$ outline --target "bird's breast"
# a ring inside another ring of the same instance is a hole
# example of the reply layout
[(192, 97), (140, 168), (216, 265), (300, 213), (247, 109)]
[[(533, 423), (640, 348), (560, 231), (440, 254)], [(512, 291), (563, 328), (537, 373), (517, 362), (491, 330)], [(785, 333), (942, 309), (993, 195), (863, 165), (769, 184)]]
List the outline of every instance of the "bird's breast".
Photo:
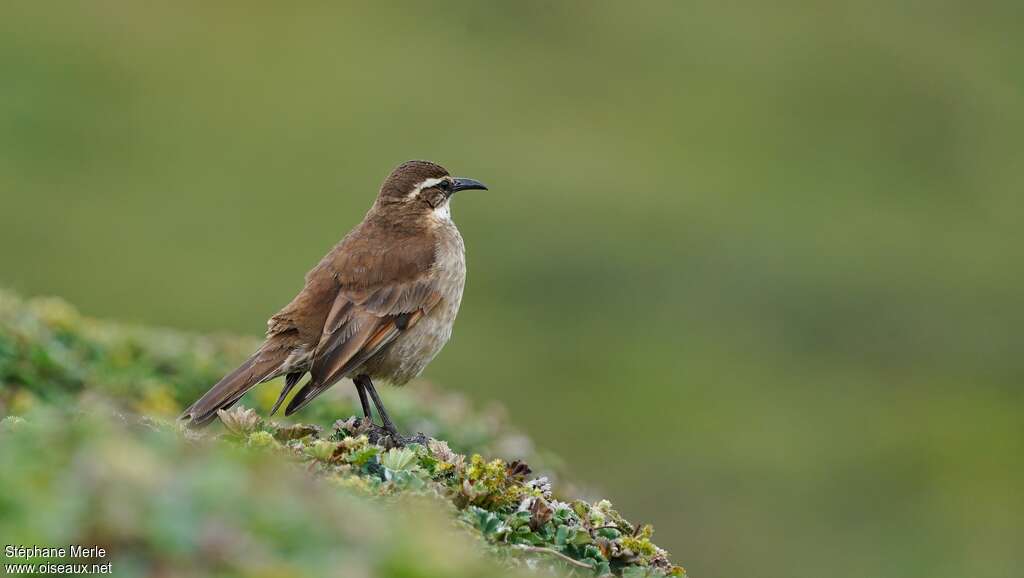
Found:
[(380, 378), (397, 385), (401, 385), (418, 376), (449, 340), (462, 298), (466, 274), (464, 244), (461, 236), (452, 225), (453, 232), (446, 231), (439, 236), (433, 272), (437, 280), (436, 286), (441, 294), (439, 302), (418, 322), (398, 336), (390, 346), (377, 357), (369, 361), (365, 370), (371, 377)]

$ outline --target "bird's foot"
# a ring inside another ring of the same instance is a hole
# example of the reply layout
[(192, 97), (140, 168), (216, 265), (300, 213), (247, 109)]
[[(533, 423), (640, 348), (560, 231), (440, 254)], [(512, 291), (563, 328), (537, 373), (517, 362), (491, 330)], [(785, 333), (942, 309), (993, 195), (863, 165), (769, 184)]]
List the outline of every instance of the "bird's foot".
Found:
[(382, 446), (388, 449), (396, 447), (403, 447), (410, 444), (417, 444), (426, 445), (430, 439), (424, 434), (420, 432), (410, 436), (403, 436), (393, 425), (390, 427), (378, 425), (367, 418), (358, 418), (359, 423), (358, 428), (359, 432), (365, 434), (371, 443)]
[(409, 436), (404, 436), (398, 435), (396, 443), (398, 447), (403, 447), (412, 444), (417, 444), (425, 446), (429, 443), (430, 438), (421, 432), (417, 432), (416, 434)]
[(402, 448), (412, 444), (419, 444), (424, 446), (431, 440), (422, 434), (417, 434), (413, 436), (402, 436), (397, 429), (385, 427), (372, 423), (367, 431), (367, 436), (371, 444), (376, 444), (388, 449), (395, 448)]

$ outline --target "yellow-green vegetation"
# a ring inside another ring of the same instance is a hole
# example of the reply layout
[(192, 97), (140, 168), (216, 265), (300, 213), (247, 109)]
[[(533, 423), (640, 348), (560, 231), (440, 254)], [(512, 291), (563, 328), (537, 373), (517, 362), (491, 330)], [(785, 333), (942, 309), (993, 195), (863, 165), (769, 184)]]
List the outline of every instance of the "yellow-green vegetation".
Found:
[[(231, 338), (212, 338), (123, 326), (82, 317), (66, 303), (55, 299), (22, 300), (9, 293), (0, 293), (0, 410), (5, 415), (0, 432), (0, 533), (10, 544), (99, 545), (106, 549), (117, 575), (160, 576), (488, 576), (521, 574), (600, 576), (682, 576), (685, 572), (651, 541), (652, 527), (628, 522), (605, 499), (592, 503), (558, 493), (547, 476), (535, 475), (524, 459), (484, 458), (503, 449), (537, 464), (555, 464), (492, 413), (472, 413), (460, 399), (427, 389), (422, 393), (406, 392), (392, 400), (397, 418), (431, 435), (404, 447), (391, 447), (372, 423), (350, 416), (355, 408), (349, 398), (324, 399), (310, 424), (271, 421), (242, 405), (221, 414), (222, 425), (200, 433), (181, 428), (172, 418), (181, 407), (244, 355), (253, 343)], [(276, 392), (267, 387), (244, 401), (264, 409)]]

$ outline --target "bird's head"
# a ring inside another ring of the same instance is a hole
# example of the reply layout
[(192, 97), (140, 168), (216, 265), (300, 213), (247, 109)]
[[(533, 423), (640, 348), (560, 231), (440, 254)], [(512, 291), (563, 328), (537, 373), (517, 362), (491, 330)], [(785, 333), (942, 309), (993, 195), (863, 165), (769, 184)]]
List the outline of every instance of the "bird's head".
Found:
[(377, 202), (380, 208), (387, 210), (398, 210), (404, 213), (439, 214), (448, 216), (450, 198), (458, 191), (467, 190), (488, 190), (485, 185), (473, 179), (452, 177), (446, 169), (429, 161), (414, 160), (405, 162), (394, 169), (385, 180), (381, 187)]

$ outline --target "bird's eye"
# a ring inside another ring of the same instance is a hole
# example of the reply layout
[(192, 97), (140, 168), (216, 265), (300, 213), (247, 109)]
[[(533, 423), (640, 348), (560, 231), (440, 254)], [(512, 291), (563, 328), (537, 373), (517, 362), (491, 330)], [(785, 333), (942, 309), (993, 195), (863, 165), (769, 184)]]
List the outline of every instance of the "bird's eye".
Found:
[(445, 191), (449, 190), (452, 186), (451, 181), (447, 180), (442, 180), (437, 186), (441, 189)]

